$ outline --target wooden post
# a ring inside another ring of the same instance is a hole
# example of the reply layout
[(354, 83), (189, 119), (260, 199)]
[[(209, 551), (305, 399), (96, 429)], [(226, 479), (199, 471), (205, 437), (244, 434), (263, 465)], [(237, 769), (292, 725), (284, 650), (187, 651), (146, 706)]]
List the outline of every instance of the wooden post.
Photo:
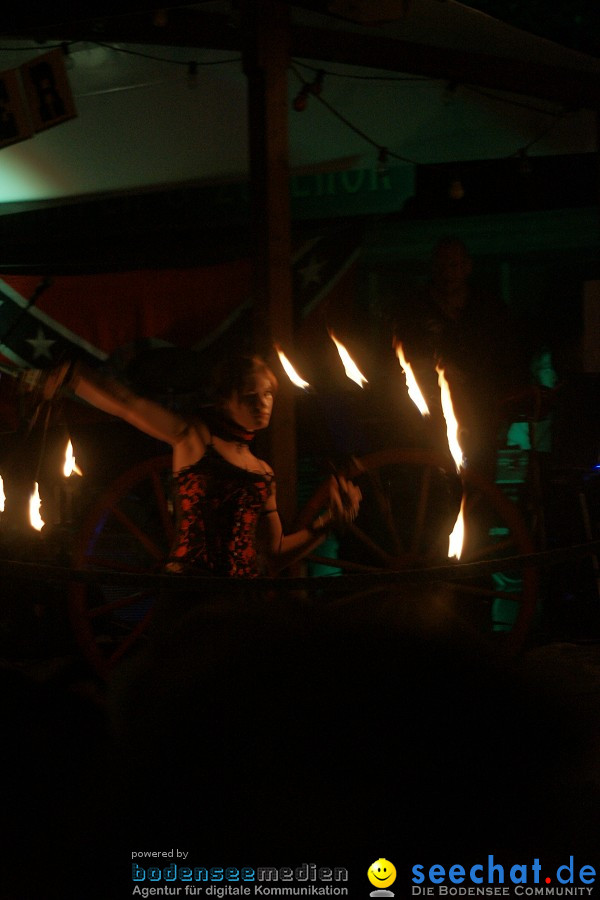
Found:
[[(254, 242), (253, 291), (255, 347), (272, 361), (274, 342), (291, 348), (293, 335), (292, 277), (291, 268), (291, 216), (290, 212), (287, 73), (289, 62), (289, 6), (281, 0), (243, 0), (241, 7), (241, 22), (244, 45), (244, 68), (248, 82), (248, 103), (252, 232)], [(269, 433), (271, 462), (276, 473), (278, 486), (278, 504), (285, 527), (289, 527), (296, 513), (296, 446), (294, 394), (287, 380), (282, 380)]]

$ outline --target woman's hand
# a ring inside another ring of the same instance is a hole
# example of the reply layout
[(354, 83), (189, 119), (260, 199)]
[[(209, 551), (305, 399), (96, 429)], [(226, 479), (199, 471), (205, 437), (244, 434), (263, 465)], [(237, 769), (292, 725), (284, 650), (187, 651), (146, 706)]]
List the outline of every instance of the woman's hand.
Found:
[(353, 522), (357, 516), (362, 496), (360, 489), (352, 481), (348, 480), (342, 475), (336, 475), (330, 477), (329, 488), (329, 508), (331, 520), (334, 527), (344, 527)]
[(53, 368), (43, 369), (29, 369), (24, 371), (20, 377), (20, 383), (21, 389), (25, 392), (38, 392), (44, 400), (51, 400), (69, 378), (72, 373), (73, 367), (73, 362), (66, 361)]

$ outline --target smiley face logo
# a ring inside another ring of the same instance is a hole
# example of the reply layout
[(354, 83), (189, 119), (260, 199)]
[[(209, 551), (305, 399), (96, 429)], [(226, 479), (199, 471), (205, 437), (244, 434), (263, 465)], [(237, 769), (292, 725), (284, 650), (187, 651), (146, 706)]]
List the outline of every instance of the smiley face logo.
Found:
[(393, 884), (396, 878), (396, 870), (393, 864), (384, 858), (381, 858), (372, 863), (368, 870), (368, 877), (371, 884), (378, 888), (386, 888)]

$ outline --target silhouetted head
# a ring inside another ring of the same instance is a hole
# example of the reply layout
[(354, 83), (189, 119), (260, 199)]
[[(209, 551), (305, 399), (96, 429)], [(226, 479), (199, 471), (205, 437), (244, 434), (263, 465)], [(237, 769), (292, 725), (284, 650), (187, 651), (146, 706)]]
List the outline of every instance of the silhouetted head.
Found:
[(453, 290), (465, 284), (468, 280), (472, 271), (472, 260), (464, 243), (456, 237), (445, 237), (438, 242), (434, 250), (432, 265), (432, 275), (434, 284), (442, 290)]

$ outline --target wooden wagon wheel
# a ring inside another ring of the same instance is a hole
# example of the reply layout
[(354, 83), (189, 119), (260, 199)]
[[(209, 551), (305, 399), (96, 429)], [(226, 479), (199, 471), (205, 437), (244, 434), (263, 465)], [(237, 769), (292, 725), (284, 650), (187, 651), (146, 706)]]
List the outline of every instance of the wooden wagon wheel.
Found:
[(101, 676), (105, 677), (113, 667), (143, 635), (150, 620), (155, 593), (148, 590), (137, 590), (102, 582), (101, 571), (137, 573), (160, 573), (173, 538), (173, 520), (170, 490), (171, 455), (149, 458), (127, 470), (111, 484), (92, 506), (84, 519), (73, 550), (73, 564), (75, 568), (98, 570), (99, 580), (91, 584), (71, 583), (69, 590), (69, 613), (75, 636), (83, 654)]
[[(496, 485), (473, 470), (467, 468), (459, 479), (451, 459), (433, 450), (399, 448), (377, 451), (354, 461), (345, 473), (360, 485), (364, 497), (358, 518), (340, 539), (335, 557), (312, 554), (313, 562), (339, 570), (344, 574), (423, 569), (448, 565), (448, 539), (465, 493), (465, 541), (460, 563), (499, 561), (498, 568), (475, 579), (452, 580), (448, 591), (454, 610), (459, 609), (461, 616), (480, 632), (501, 635), (504, 646), (515, 652), (525, 641), (535, 616), (538, 597), (538, 571), (532, 566), (517, 570), (508, 558), (533, 553), (534, 543), (519, 509)], [(298, 526), (306, 525), (317, 516), (326, 501), (327, 487), (325, 482), (315, 493), (298, 518)], [(385, 586), (385, 580), (372, 589), (364, 586), (343, 599), (389, 591), (392, 581)]]
[[(101, 571), (140, 573), (160, 572), (172, 540), (173, 529), (170, 490), (170, 455), (146, 460), (125, 472), (101, 495), (85, 517), (73, 551), (73, 567), (96, 570), (100, 576), (94, 584), (71, 583), (68, 603), (74, 632), (83, 654), (102, 677), (143, 637), (151, 615), (155, 592), (102, 583)], [(389, 449), (364, 456), (350, 467), (348, 475), (359, 480), (364, 498), (358, 520), (341, 540), (340, 557), (318, 559), (347, 573), (425, 568), (447, 562), (447, 539), (460, 504), (462, 485), (448, 460), (432, 451), (409, 449)], [(463, 478), (467, 497), (467, 539), (461, 562), (490, 559), (533, 552), (533, 544), (518, 509), (498, 488), (474, 472), (466, 471)], [(507, 592), (491, 584), (491, 579), (454, 585), (459, 594), (491, 625), (486, 606), (505, 600), (515, 611), (508, 638), (515, 647), (524, 641), (534, 616), (537, 597), (537, 572), (527, 567)], [(298, 517), (300, 526), (312, 521), (325, 502), (326, 484), (319, 488)], [(470, 527), (473, 522), (485, 522), (485, 529)], [(503, 573), (506, 581), (512, 578), (511, 572)]]

